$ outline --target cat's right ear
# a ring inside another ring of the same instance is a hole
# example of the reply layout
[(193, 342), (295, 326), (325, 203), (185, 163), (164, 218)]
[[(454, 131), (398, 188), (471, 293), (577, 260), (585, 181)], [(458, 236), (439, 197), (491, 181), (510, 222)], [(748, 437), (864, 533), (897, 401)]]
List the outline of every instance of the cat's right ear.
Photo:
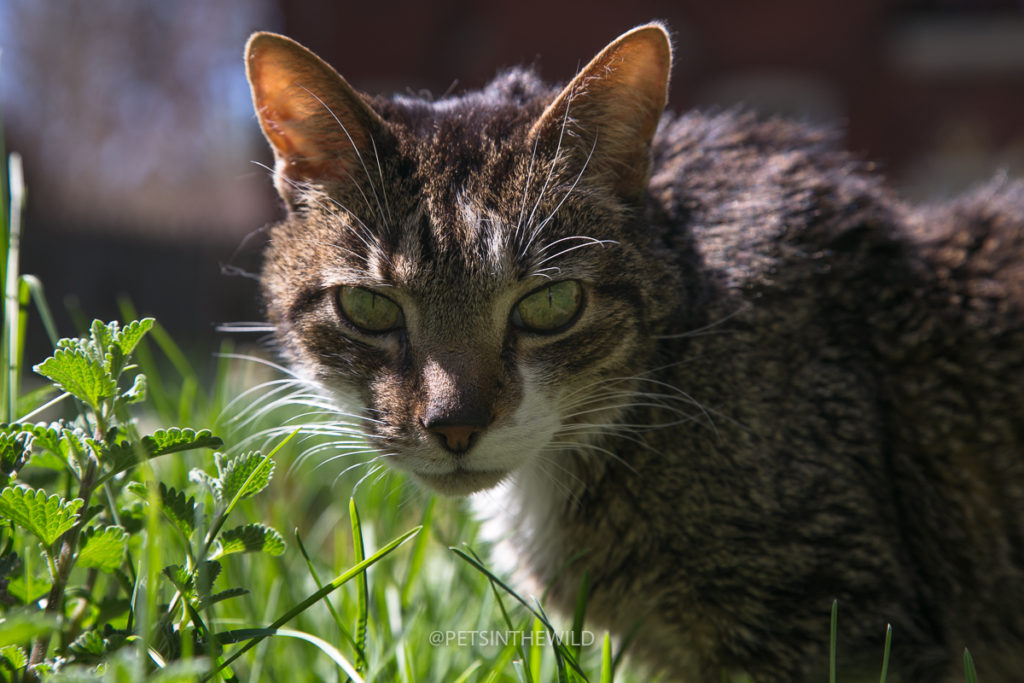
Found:
[(652, 23), (626, 32), (603, 49), (552, 102), (531, 129), (531, 136), (556, 147), (556, 157), (565, 157), (572, 171), (586, 172), (592, 179), (623, 198), (635, 200), (643, 196), (650, 171), (650, 145), (665, 107), (672, 57), (671, 43), (664, 25)]
[(350, 85), (330, 66), (306, 48), (285, 36), (264, 32), (252, 34), (245, 48), (245, 62), (255, 110), (262, 130), (273, 150), (275, 158), (275, 185), (280, 195), (293, 207), (304, 186), (309, 184), (334, 185), (354, 182), (365, 170), (365, 160), (374, 159), (374, 140), (379, 141), (385, 134), (385, 124)]

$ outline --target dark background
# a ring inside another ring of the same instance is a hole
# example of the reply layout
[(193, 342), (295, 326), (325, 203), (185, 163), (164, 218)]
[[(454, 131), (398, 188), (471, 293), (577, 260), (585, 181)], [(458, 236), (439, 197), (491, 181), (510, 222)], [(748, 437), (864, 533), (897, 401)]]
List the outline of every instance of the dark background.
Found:
[[(289, 34), (331, 62), (355, 87), (369, 92), (456, 91), (479, 87), (503, 65), (534, 63), (550, 81), (564, 81), (611, 39), (636, 24), (662, 18), (672, 29), (677, 47), (670, 106), (676, 109), (745, 105), (767, 114), (782, 114), (842, 127), (848, 148), (875, 162), (907, 196), (924, 201), (968, 188), (1001, 170), (1024, 175), (1024, 4), (1019, 0), (859, 0), (855, 3), (814, 0), (628, 1), (561, 4), (548, 0), (479, 3), (451, 0), (352, 3), (323, 0), (226, 0), (167, 2), (160, 0), (0, 0), (0, 105), (9, 149), (23, 154), (29, 191), (29, 208), (23, 243), (23, 269), (42, 278), (63, 334), (75, 333), (68, 308), (87, 317), (116, 318), (118, 296), (128, 296), (142, 314), (155, 315), (182, 344), (201, 355), (216, 349), (219, 323), (261, 319), (255, 281), (237, 273), (257, 270), (264, 226), (281, 214), (266, 171), (253, 162), (270, 163), (249, 102), (241, 56), (243, 43), (252, 30), (267, 29)], [(45, 338), (33, 329), (31, 355), (45, 353)]]

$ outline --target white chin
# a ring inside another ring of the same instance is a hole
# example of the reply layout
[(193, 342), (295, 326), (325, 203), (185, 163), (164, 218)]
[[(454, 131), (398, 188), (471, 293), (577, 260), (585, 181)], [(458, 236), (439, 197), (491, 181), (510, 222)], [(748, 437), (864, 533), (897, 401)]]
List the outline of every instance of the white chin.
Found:
[(428, 487), (439, 493), (450, 496), (466, 496), (479, 491), (494, 487), (508, 476), (508, 472), (496, 470), (490, 471), (474, 471), (458, 469), (450, 472), (441, 474), (433, 473), (429, 474), (417, 472), (413, 475)]

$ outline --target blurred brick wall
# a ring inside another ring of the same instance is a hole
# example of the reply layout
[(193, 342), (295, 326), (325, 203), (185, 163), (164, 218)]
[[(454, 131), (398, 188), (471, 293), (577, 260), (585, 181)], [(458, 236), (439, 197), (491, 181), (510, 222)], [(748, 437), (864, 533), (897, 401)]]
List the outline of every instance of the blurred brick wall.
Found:
[(1020, 174), (1024, 169), (1024, 6), (1017, 0), (936, 0), (828, 2), (818, 0), (630, 1), (562, 4), (541, 0), (482, 3), (448, 0), (344, 4), (326, 0), (279, 0), (282, 30), (330, 61), (357, 88), (374, 93), (424, 89), (440, 94), (456, 83), (455, 90), (479, 87), (502, 66), (535, 62), (548, 80), (564, 81), (608, 41), (631, 26), (654, 19), (668, 21), (677, 43), (670, 105), (677, 109), (741, 103), (768, 114), (780, 113), (843, 126), (850, 149), (878, 162), (914, 195), (926, 197), (958, 190), (1003, 167)]

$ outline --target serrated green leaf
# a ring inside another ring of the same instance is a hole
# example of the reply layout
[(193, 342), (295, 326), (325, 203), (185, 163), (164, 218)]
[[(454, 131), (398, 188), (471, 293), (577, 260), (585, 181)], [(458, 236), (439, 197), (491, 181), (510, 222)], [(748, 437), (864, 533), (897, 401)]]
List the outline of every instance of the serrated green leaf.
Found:
[[(197, 505), (194, 496), (186, 498), (186, 494), (159, 482), (158, 491), (162, 512), (187, 539), (194, 529), (197, 516), (201, 514), (201, 506)], [(145, 501), (149, 501), (149, 490), (146, 485), (139, 482), (130, 482), (127, 487), (129, 491)]]
[(127, 363), (127, 359), (121, 351), (119, 347), (115, 345), (110, 347), (104, 354), (102, 363), (107, 372), (116, 380), (120, 375)]
[(98, 406), (101, 400), (116, 395), (116, 381), (104, 367), (82, 350), (57, 350), (54, 355), (34, 367), (35, 371), (51, 380), (59, 387), (93, 407)]
[(88, 340), (79, 338), (62, 338), (56, 343), (55, 348), (56, 350), (87, 351)]
[(253, 496), (261, 491), (268, 485), (274, 470), (274, 461), (268, 457), (263, 456), (259, 451), (253, 451), (229, 458), (220, 455), (216, 456), (221, 492), (221, 496), (224, 501), (231, 501), (237, 496), (241, 499)]
[(129, 356), (132, 353), (139, 342), (152, 327), (155, 321), (153, 318), (145, 318), (140, 320), (130, 322), (118, 330), (113, 335), (113, 343), (117, 345), (125, 357)]
[(196, 579), (195, 584), (201, 588), (200, 593), (203, 595), (209, 595), (210, 590), (221, 573), (222, 568), (219, 562), (213, 559), (209, 559), (201, 563), (196, 573)]
[(97, 360), (102, 360), (111, 346), (118, 327), (116, 320), (109, 323), (104, 323), (98, 319), (94, 319), (90, 326), (91, 350)]
[(88, 451), (86, 445), (90, 439), (83, 430), (76, 428), (70, 429), (64, 428), (61, 433), (61, 440), (58, 446), (61, 452), (65, 457), (72, 454), (78, 456), (85, 455)]
[(145, 459), (198, 448), (217, 448), (223, 444), (222, 440), (214, 435), (208, 430), (199, 430), (176, 428), (155, 431), (153, 435), (143, 437), (140, 442), (123, 441), (112, 444), (100, 444), (99, 459), (109, 469), (109, 476), (131, 468)]
[(0, 649), (0, 665), (5, 666), (11, 670), (17, 671), (25, 668), (28, 664), (28, 656), (24, 649), (15, 645), (8, 645)]
[(121, 526), (109, 526), (102, 529), (90, 528), (83, 534), (80, 553), (77, 562), (79, 566), (96, 568), (108, 573), (114, 572), (122, 563), (125, 551), (128, 535)]
[(33, 453), (28, 463), (33, 466), (61, 472), (66, 470), (68, 466), (65, 460), (48, 451), (46, 452), (39, 452)]
[(8, 475), (19, 470), (27, 459), (34, 439), (34, 434), (30, 431), (22, 430), (13, 425), (4, 425), (0, 430), (0, 474)]
[(171, 428), (157, 431), (150, 436), (144, 437), (143, 441), (154, 456), (199, 448), (216, 448), (224, 444), (219, 437), (213, 436), (211, 431), (206, 429), (197, 431), (192, 429)]
[(100, 657), (106, 653), (106, 644), (101, 634), (95, 630), (91, 630), (83, 633), (69, 645), (69, 651), (78, 658), (92, 660)]
[(7, 426), (7, 428), (13, 431), (18, 431), (32, 433), (34, 440), (34, 445), (38, 448), (42, 448), (55, 452), (59, 452), (61, 434), (66, 425), (61, 421), (50, 423), (39, 423), (35, 424), (25, 423), (15, 423)]
[(185, 568), (179, 565), (169, 565), (163, 569), (163, 573), (174, 585), (177, 589), (183, 593), (191, 593), (193, 588), (192, 584), (192, 580), (190, 575)]
[[(153, 318), (131, 322), (123, 327), (116, 321), (105, 323), (96, 319), (91, 323), (89, 338), (72, 338), (62, 339), (57, 342), (55, 357), (62, 354), (68, 354), (86, 359), (94, 366), (102, 368), (111, 379), (116, 380), (125, 367), (130, 355), (144, 335), (154, 324)], [(80, 398), (86, 399), (77, 393), (70, 391)], [(59, 382), (64, 390), (70, 390)]]
[(59, 446), (64, 463), (78, 474), (81, 470), (81, 464), (89, 451), (88, 444), (90, 439), (81, 429), (77, 427), (73, 429), (63, 429)]
[[(199, 595), (208, 595), (213, 584), (219, 576), (222, 570), (220, 563), (214, 560), (205, 560), (196, 571), (189, 573), (184, 567), (177, 565), (171, 565), (164, 568), (163, 573), (179, 591), (190, 598)], [(196, 592), (197, 585), (202, 589)]]
[(68, 502), (56, 494), (47, 497), (45, 491), (33, 489), (21, 485), (14, 487), (9, 487), (0, 492), (0, 515), (7, 518), (36, 536), (47, 546), (51, 545), (64, 533), (73, 527), (77, 520), (77, 512), (84, 502), (79, 497)]
[(159, 489), (162, 507), (162, 511), (183, 534), (187, 538), (195, 528), (195, 524), (197, 513), (197, 505), (194, 497), (186, 497), (185, 492), (177, 491), (172, 487), (166, 487), (161, 481)]
[(282, 555), (286, 547), (282, 535), (274, 529), (260, 524), (248, 524), (224, 531), (219, 537), (219, 549), (214, 556), (220, 556), (240, 552), (263, 552), (275, 556)]

